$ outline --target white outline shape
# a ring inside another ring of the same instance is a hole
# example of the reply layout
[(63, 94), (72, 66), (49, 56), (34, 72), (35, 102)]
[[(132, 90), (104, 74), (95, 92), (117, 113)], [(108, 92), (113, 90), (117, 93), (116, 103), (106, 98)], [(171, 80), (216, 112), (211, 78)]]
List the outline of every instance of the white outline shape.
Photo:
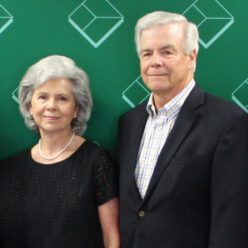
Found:
[(8, 11), (8, 10), (3, 7), (4, 6), (0, 4), (0, 8), (1, 8), (5, 11), (7, 15), (5, 16), (1, 16), (0, 19), (9, 19), (2, 27), (1, 25), (0, 31), (0, 35), (13, 21), (13, 17)]
[(12, 93), (12, 99), (19, 104), (18, 96), (17, 97), (16, 94), (18, 95), (18, 94), (19, 87), (17, 87)]
[[(96, 48), (100, 46), (124, 21), (124, 17), (108, 0), (104, 0), (120, 15), (118, 16), (111, 16), (113, 17), (105, 16), (96, 16), (84, 3), (88, 0), (86, 0), (80, 4), (68, 17), (68, 20), (71, 25), (83, 36), (88, 40), (90, 44), (94, 46)], [(92, 40), (90, 36), (86, 34), (84, 30), (93, 23), (96, 19), (120, 19), (102, 38), (96, 42)], [(78, 9), (82, 7), (83, 5), (87, 11), (91, 14), (92, 14), (93, 18), (82, 30), (71, 18), (71, 17)]]
[(236, 92), (245, 84), (247, 84), (247, 88), (248, 86), (248, 77), (240, 86), (239, 85), (237, 89), (232, 92), (232, 97), (233, 101), (237, 103), (239, 107), (240, 107), (245, 111), (248, 113), (248, 104), (247, 106), (243, 106), (245, 105), (241, 102), (240, 101), (235, 95)]
[(231, 17), (208, 17), (196, 6), (194, 5), (200, 0), (197, 0), (191, 4), (183, 13), (183, 15), (190, 9), (193, 7), (194, 8), (204, 17), (204, 19), (201, 23), (197, 25), (198, 27), (198, 28), (207, 20), (212, 19), (216, 20), (218, 19), (225, 20), (229, 20), (229, 21), (217, 34), (213, 36), (214, 37), (207, 42), (207, 43), (200, 38), (199, 39), (200, 44), (206, 49), (207, 49), (223, 34), (234, 22), (234, 18), (231, 14), (218, 0), (213, 0)]
[(138, 104), (142, 103), (150, 94), (150, 92), (142, 85), (143, 84), (139, 82), (139, 79), (142, 77), (140, 76), (132, 82), (122, 93), (122, 97), (124, 101), (125, 100), (128, 104), (130, 106), (133, 108), (136, 106), (125, 94), (134, 84), (138, 84), (147, 94)]

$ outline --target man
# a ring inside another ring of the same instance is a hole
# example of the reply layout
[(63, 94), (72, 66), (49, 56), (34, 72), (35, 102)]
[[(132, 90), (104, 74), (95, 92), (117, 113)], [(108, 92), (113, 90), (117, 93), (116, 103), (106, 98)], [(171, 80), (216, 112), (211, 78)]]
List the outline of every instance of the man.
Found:
[(120, 223), (122, 243), (122, 248), (248, 248), (248, 118), (246, 113), (232, 104), (204, 92), (195, 84), (194, 77), (198, 48), (198, 34), (197, 27), (180, 15), (166, 12), (153, 12), (140, 19), (136, 26), (136, 45), (140, 63), (142, 79), (151, 92), (149, 100), (120, 117), (117, 159), (120, 166)]

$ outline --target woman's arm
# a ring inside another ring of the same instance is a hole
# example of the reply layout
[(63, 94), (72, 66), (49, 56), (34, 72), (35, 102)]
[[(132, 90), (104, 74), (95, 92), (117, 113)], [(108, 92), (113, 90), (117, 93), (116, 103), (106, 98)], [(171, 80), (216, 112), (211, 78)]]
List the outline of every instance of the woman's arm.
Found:
[(103, 204), (98, 207), (99, 217), (103, 235), (104, 244), (105, 248), (118, 248), (120, 247), (120, 243), (119, 222), (119, 203), (118, 198), (114, 198), (110, 200)]

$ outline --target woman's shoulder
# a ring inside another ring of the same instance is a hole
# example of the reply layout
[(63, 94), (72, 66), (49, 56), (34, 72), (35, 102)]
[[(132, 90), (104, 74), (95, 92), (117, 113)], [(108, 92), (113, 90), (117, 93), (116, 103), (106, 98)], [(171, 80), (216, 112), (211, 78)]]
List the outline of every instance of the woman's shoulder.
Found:
[(106, 149), (98, 144), (94, 142), (87, 140), (81, 145), (81, 146), (78, 150), (78, 154), (83, 154), (87, 156), (88, 158), (92, 158), (92, 160), (100, 159), (101, 158), (105, 158), (110, 159), (111, 156), (107, 149)]
[(23, 164), (23, 162), (29, 158), (30, 150), (30, 149), (26, 150), (25, 150), (18, 153), (14, 155), (8, 157), (0, 161), (0, 166), (1, 168), (5, 166), (13, 166), (19, 164)]
[(94, 153), (105, 152), (105, 149), (98, 144), (89, 140), (85, 140), (85, 141), (81, 146), (80, 148), (83, 150), (84, 150), (84, 152), (86, 151), (90, 153)]

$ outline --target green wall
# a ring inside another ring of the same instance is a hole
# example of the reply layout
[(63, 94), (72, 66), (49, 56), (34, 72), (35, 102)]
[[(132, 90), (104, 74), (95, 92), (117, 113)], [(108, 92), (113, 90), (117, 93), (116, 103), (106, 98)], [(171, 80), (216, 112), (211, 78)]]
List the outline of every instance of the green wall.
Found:
[(19, 83), (27, 68), (41, 58), (53, 54), (69, 56), (88, 73), (91, 83), (91, 87), (94, 100), (94, 107), (91, 120), (85, 136), (113, 151), (118, 117), (125, 111), (136, 105), (148, 96), (148, 92), (144, 87), (139, 77), (139, 65), (135, 50), (133, 34), (134, 27), (138, 18), (147, 13), (156, 10), (164, 10), (183, 13), (199, 26), (201, 42), (196, 75), (196, 80), (201, 87), (214, 94), (235, 102), (248, 112), (248, 34), (247, 30), (248, 18), (247, 11), (248, 1), (218, 0), (172, 0), (86, 0), (0, 0), (0, 133), (0, 159), (14, 154), (32, 145), (37, 142), (37, 135), (27, 130), (19, 113), (16, 92)]

